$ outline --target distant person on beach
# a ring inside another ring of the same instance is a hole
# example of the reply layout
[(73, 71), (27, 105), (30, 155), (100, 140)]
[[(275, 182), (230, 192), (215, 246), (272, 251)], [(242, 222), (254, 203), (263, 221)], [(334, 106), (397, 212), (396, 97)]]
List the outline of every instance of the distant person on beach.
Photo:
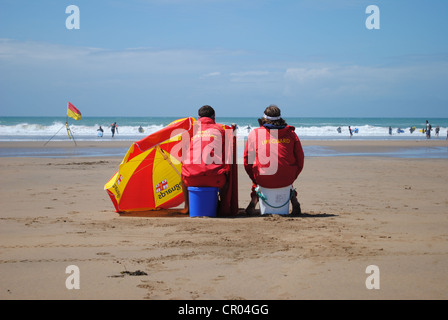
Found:
[(426, 122), (426, 138), (429, 139), (430, 139), (431, 135), (431, 132), (432, 128), (427, 119)]
[(337, 129), (337, 132), (340, 133), (341, 133), (341, 129), (340, 125)]
[(103, 137), (103, 133), (104, 131), (102, 127), (100, 125), (98, 130), (97, 128), (97, 136), (99, 137)]
[(440, 128), (437, 124), (435, 131), (435, 136), (438, 137), (439, 137), (439, 134)]
[[(246, 209), (246, 214), (253, 215), (255, 212), (255, 207), (259, 200), (255, 188), (259, 186), (267, 188), (280, 188), (290, 186), (292, 187), (293, 183), (302, 171), (304, 164), (304, 154), (300, 140), (295, 132), (295, 128), (287, 124), (285, 120), (281, 117), (281, 110), (275, 105), (271, 105), (265, 109), (263, 117), (258, 120), (260, 127), (251, 131), (244, 149), (244, 168), (253, 183), (250, 202)], [(297, 192), (294, 191), (294, 195), (291, 199), (293, 209), (291, 214), (301, 214), (301, 209), (300, 204), (297, 199)], [(273, 161), (277, 161), (275, 173), (268, 173)], [(276, 148), (270, 147), (275, 144)]]
[(112, 134), (112, 138), (113, 138), (115, 134), (115, 130), (118, 134), (118, 127), (115, 121), (114, 123), (110, 125)]
[[(198, 111), (198, 120), (194, 123), (193, 134), (188, 145), (188, 149), (182, 156), (182, 171), (181, 175), (183, 192), (185, 201), (184, 212), (189, 213), (189, 200), (188, 187), (214, 187), (219, 188), (220, 198), (223, 199), (228, 188), (228, 177), (231, 167), (225, 161), (225, 149), (226, 143), (225, 134), (225, 130), (222, 125), (215, 122), (215, 111), (210, 105), (204, 105)], [(213, 156), (209, 155), (213, 152)]]
[(352, 130), (350, 126), (347, 128), (349, 128), (350, 138), (353, 136)]

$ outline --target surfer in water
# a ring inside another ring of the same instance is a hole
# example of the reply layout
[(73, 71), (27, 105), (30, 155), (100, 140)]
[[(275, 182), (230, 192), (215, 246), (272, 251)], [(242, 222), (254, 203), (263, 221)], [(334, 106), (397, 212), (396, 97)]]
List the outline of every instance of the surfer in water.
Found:
[(114, 123), (110, 125), (112, 134), (112, 136), (113, 138), (115, 134), (115, 130), (118, 134), (118, 127), (115, 121)]
[(102, 137), (103, 135), (104, 130), (103, 129), (100, 125), (98, 130), (97, 128), (97, 135), (98, 137)]
[(429, 124), (428, 120), (426, 120), (426, 129), (425, 127), (426, 133), (426, 138), (429, 139), (431, 138), (431, 133), (432, 127), (430, 123)]

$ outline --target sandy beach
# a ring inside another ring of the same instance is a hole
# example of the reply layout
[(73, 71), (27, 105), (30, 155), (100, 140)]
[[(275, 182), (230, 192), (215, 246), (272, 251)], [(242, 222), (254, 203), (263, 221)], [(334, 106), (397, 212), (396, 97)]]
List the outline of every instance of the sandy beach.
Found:
[[(306, 157), (304, 170), (295, 184), (304, 213), (300, 216), (247, 216), (243, 214), (232, 218), (191, 218), (187, 216), (136, 216), (117, 214), (103, 186), (117, 170), (124, 154), (114, 156), (56, 158), (0, 157), (1, 186), (0, 243), (0, 299), (272, 299), (277, 300), (312, 299), (448, 299), (448, 281), (448, 159), (400, 158), (380, 156)], [(427, 141), (304, 141), (303, 145), (324, 146), (348, 152), (388, 152), (391, 148), (448, 147), (448, 142), (441, 139)], [(239, 208), (245, 208), (249, 200), (250, 180), (239, 164)], [(68, 290), (66, 268), (72, 265), (79, 267), (80, 288)], [(79, 146), (89, 148), (128, 147), (131, 142), (78, 142)], [(376, 265), (379, 271), (379, 289), (368, 289), (366, 267)], [(30, 142), (1, 142), (0, 151), (5, 148), (42, 148), (41, 144)], [(76, 148), (69, 142), (52, 142), (47, 148)]]

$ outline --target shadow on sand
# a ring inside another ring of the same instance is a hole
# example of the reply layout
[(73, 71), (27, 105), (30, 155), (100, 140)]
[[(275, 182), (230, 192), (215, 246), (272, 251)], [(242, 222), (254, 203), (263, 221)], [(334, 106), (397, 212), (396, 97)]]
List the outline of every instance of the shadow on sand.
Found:
[[(334, 217), (339, 216), (335, 214), (321, 213), (311, 213), (291, 214), (284, 215), (274, 214), (265, 214), (261, 215), (260, 211), (256, 209), (256, 214), (252, 215), (247, 215), (244, 208), (239, 208), (237, 215), (225, 216), (220, 216), (215, 218), (222, 219), (249, 218), (260, 217), (269, 217), (276, 216), (288, 218), (321, 218)], [(132, 212), (128, 212), (118, 213), (122, 217), (189, 217), (189, 214), (181, 212), (181, 209), (161, 209), (157, 210), (139, 211)], [(201, 217), (194, 217), (197, 218), (203, 218)], [(207, 218), (212, 218), (210, 217), (204, 217)]]

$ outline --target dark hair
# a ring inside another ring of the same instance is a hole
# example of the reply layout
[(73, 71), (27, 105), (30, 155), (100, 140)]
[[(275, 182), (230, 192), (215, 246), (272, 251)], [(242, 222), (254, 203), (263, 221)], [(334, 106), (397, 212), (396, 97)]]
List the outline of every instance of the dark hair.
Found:
[[(282, 118), (281, 118), (277, 120), (270, 120), (263, 117), (257, 120), (262, 127), (265, 124), (271, 124), (277, 126), (287, 126), (287, 125), (286, 121)], [(279, 107), (275, 105), (271, 104), (270, 106), (265, 109), (264, 113), (266, 116), (275, 117), (281, 117), (281, 111)]]
[(215, 117), (215, 113), (214, 109), (211, 106), (207, 105), (203, 105), (198, 111), (198, 116), (201, 117), (206, 117), (213, 118)]

